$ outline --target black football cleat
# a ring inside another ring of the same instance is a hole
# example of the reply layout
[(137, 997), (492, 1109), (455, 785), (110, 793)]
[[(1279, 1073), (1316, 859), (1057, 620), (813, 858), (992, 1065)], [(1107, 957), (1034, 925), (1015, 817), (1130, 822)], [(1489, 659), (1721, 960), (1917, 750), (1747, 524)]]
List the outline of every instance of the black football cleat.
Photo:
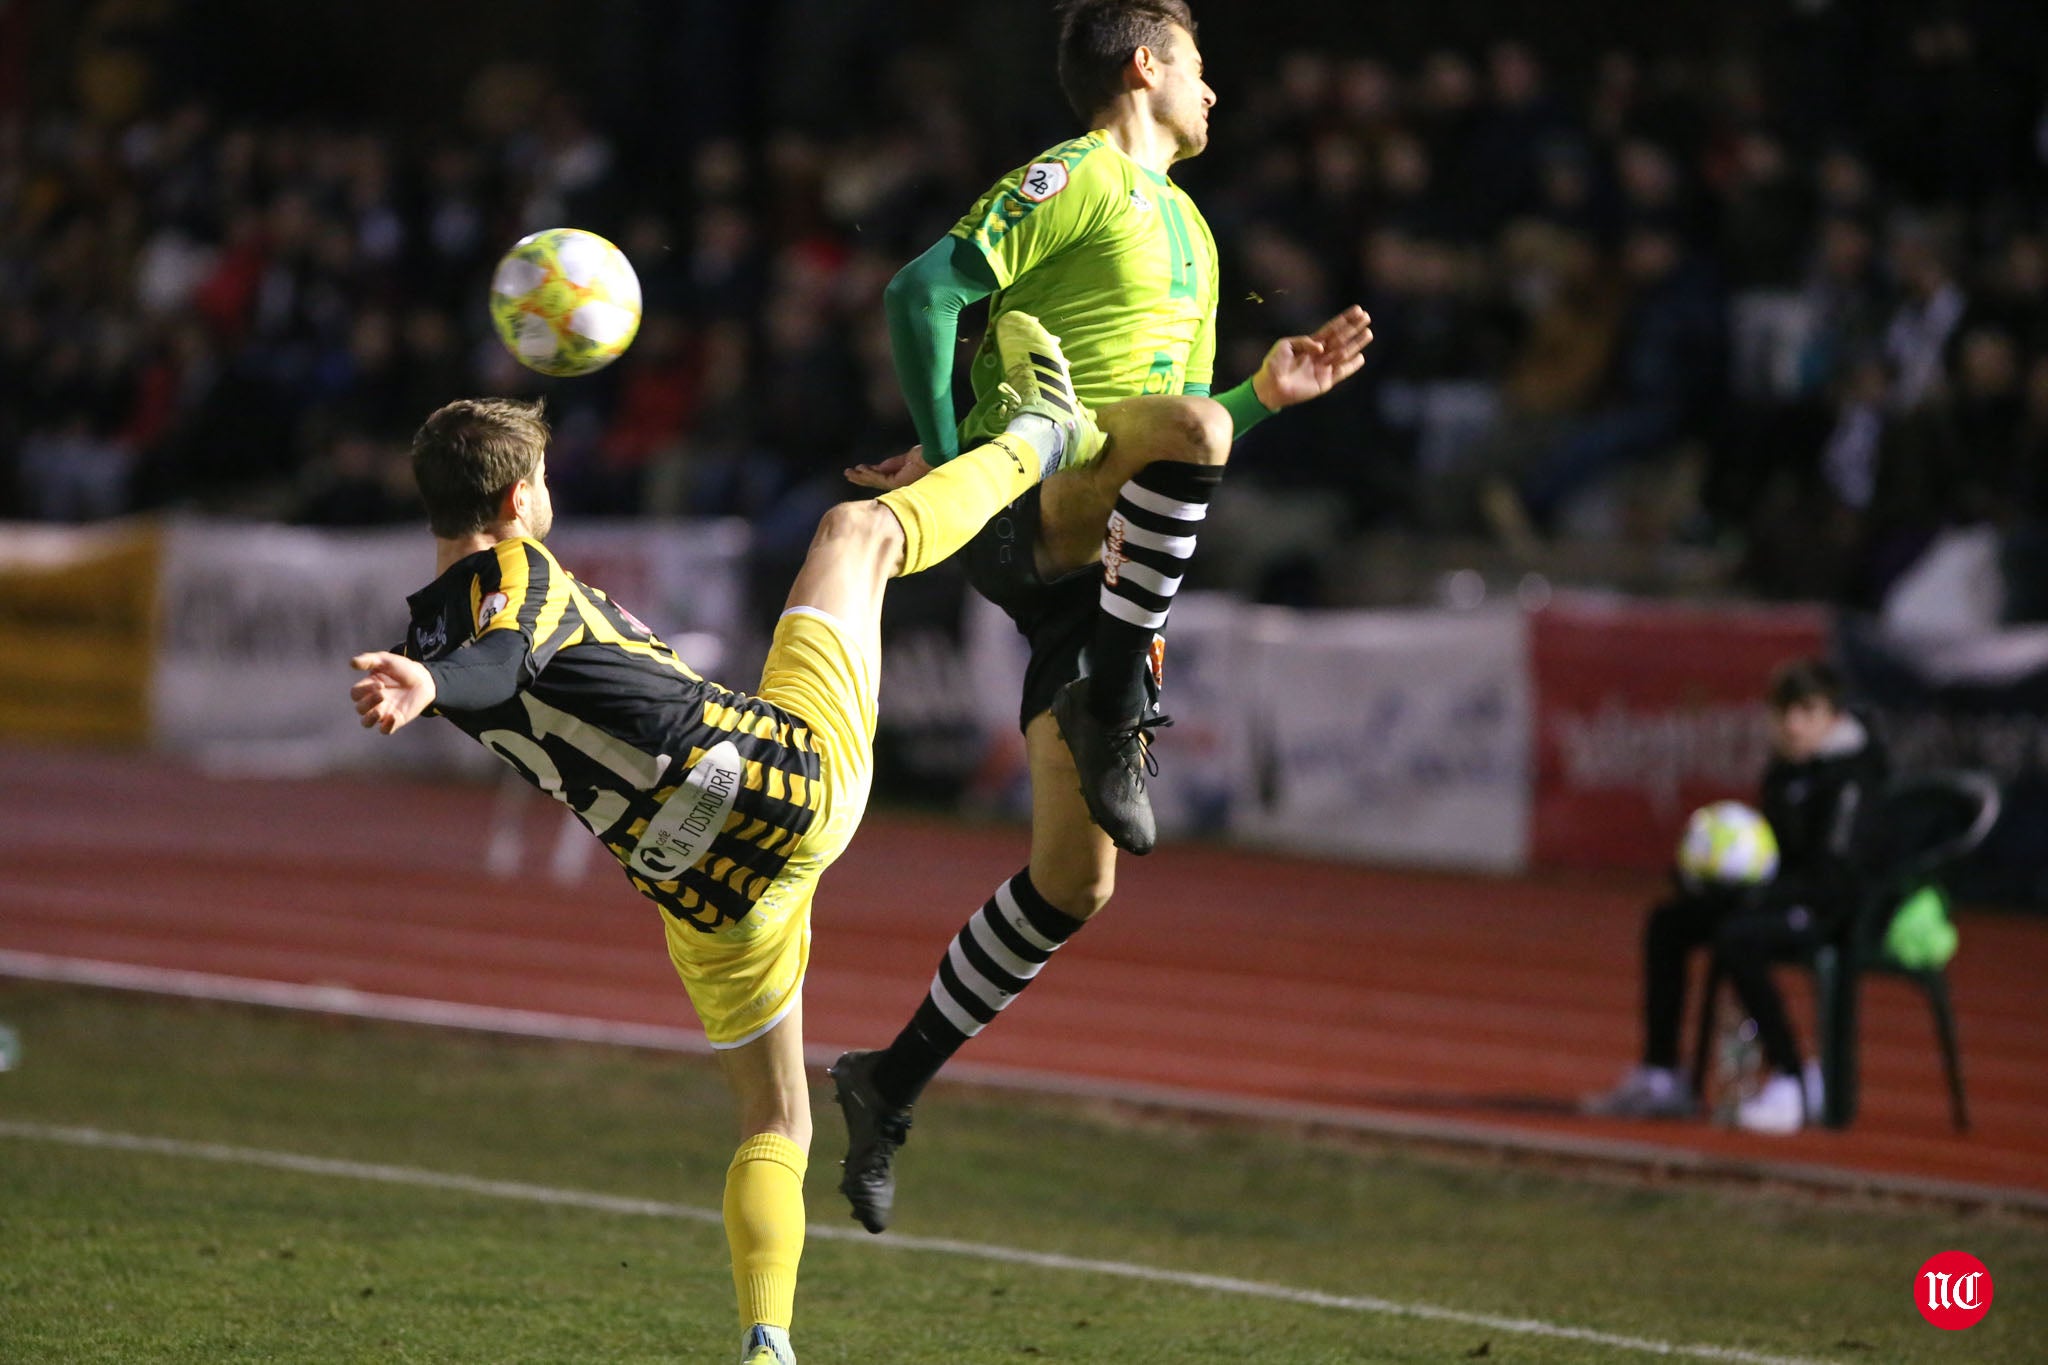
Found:
[(910, 1107), (891, 1108), (873, 1087), (873, 1073), (880, 1051), (850, 1051), (842, 1054), (827, 1071), (834, 1081), (836, 1101), (842, 1109), (848, 1132), (848, 1148), (839, 1189), (851, 1203), (853, 1216), (871, 1234), (885, 1231), (891, 1218), (895, 1188), (892, 1164), (894, 1154), (906, 1140), (911, 1124)]
[(1147, 788), (1147, 775), (1156, 775), (1159, 766), (1149, 747), (1154, 730), (1172, 725), (1171, 718), (1154, 713), (1126, 723), (1104, 723), (1088, 707), (1089, 678), (1083, 677), (1065, 685), (1056, 695), (1051, 710), (1079, 772), (1082, 794), (1091, 816), (1121, 850), (1137, 855), (1147, 854), (1156, 846), (1157, 830)]

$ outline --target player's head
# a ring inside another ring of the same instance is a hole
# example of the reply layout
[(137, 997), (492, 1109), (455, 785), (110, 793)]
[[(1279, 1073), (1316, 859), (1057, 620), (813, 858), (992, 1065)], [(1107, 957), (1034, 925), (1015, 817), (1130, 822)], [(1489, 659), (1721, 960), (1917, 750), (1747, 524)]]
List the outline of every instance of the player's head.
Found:
[(1216, 96), (1204, 80), (1192, 14), (1185, 0), (1071, 0), (1062, 8), (1058, 69), (1063, 94), (1079, 118), (1091, 124), (1120, 100), (1133, 94), (1147, 101), (1154, 119), (1173, 133), (1182, 159), (1199, 153), (1208, 143), (1208, 112)]
[(1844, 684), (1838, 671), (1823, 658), (1793, 660), (1780, 666), (1773, 675), (1766, 695), (1772, 718), (1773, 744), (1780, 757), (1796, 763), (1816, 756), (1843, 712)]
[(550, 432), (540, 403), (495, 398), (457, 400), (433, 412), (417, 432), (411, 447), (413, 470), (435, 537), (454, 540), (517, 520), (534, 539), (545, 539), (553, 523), (552, 503), (545, 481), (545, 454)]

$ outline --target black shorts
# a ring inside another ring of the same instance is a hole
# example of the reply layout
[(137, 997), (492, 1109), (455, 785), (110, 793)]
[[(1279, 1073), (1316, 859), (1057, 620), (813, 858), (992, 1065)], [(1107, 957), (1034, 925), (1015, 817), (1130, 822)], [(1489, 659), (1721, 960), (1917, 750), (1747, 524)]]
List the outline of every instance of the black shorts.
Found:
[(1033, 487), (996, 515), (971, 540), (963, 553), (967, 577), (976, 590), (1010, 617), (1029, 643), (1030, 655), (1025, 674), (1019, 722), (1021, 729), (1049, 709), (1059, 689), (1087, 672), (1085, 654), (1095, 629), (1102, 573), (1092, 564), (1047, 581), (1035, 569), (1035, 549), (1041, 537), (1040, 485)]

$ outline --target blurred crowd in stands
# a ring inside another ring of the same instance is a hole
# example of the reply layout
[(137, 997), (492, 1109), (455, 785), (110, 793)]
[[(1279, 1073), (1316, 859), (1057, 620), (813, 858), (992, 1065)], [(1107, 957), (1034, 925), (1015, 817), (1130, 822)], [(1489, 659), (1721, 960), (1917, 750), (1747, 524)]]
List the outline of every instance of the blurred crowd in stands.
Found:
[[(1338, 42), (1275, 52), (1209, 51), (1214, 143), (1181, 174), (1215, 228), (1225, 263), (1218, 387), (1248, 374), (1269, 342), (1361, 300), (1378, 333), (1365, 373), (1336, 398), (1261, 427), (1232, 465), (1249, 505), (1310, 508), (1318, 534), (1488, 537), (1514, 548), (1585, 537), (1723, 548), (1748, 591), (1874, 605), (1935, 546), (1972, 545), (2004, 566), (2003, 615), (2048, 619), (2048, 36), (2028, 6), (1913, 5), (1898, 10), (1788, 1), (1780, 28), (1753, 49), (1658, 54), (1591, 47), (1575, 32), (1491, 40), (1396, 60)], [(652, 130), (615, 91), (581, 89), (546, 62), (479, 62), (434, 121), (246, 112), (171, 80), (113, 26), (85, 24), (76, 77), (56, 96), (0, 107), (0, 517), (78, 521), (173, 505), (339, 526), (410, 517), (405, 439), (432, 406), (471, 391), (547, 393), (556, 425), (557, 498), (580, 514), (745, 515), (770, 539), (803, 535), (847, 466), (913, 440), (894, 382), (878, 295), (894, 269), (941, 234), (991, 179), (1072, 130), (1053, 102), (1051, 45), (995, 82), (1020, 104), (997, 108), (972, 63), (914, 44), (877, 63), (812, 62), (786, 125), (772, 116)], [(492, 262), (523, 231), (588, 226), (616, 239), (641, 272), (648, 312), (634, 349), (601, 375), (557, 383), (520, 371), (491, 338), (482, 298)], [(666, 118), (749, 94), (719, 87), (716, 52), (704, 60), (711, 93), (656, 103)]]

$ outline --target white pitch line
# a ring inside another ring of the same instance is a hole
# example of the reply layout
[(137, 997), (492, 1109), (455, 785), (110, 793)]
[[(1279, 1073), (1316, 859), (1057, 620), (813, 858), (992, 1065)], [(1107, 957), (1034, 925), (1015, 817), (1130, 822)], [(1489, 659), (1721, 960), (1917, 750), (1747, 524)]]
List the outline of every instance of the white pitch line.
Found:
[[(1458, 1119), (1231, 1095), (1119, 1079), (1108, 1080), (1005, 1065), (955, 1061), (945, 1074), (956, 1081), (1030, 1093), (1143, 1105), (1257, 1121), (1347, 1130), (1399, 1140), (1413, 1139), (1489, 1151), (1501, 1150), (1709, 1177), (1734, 1173), (1745, 1181), (1777, 1182), (1829, 1192), (1869, 1193), (1956, 1204), (1966, 1208), (2005, 1208), (2048, 1214), (2048, 1194), (2034, 1190), (1889, 1174), (1791, 1161), (1711, 1158), (1679, 1146), (1592, 1136), (1576, 1136)], [(13, 950), (0, 948), (0, 977), (39, 981), (534, 1038), (707, 1055), (713, 1051), (698, 1028), (631, 1022), (370, 992), (336, 984), (306, 984)], [(815, 1039), (804, 1046), (807, 1065), (820, 1070), (838, 1056), (842, 1047)]]
[(0, 949), (0, 976), (368, 1019), (518, 1036), (710, 1055), (712, 1050), (699, 1029), (636, 1023), (362, 991), (343, 985), (304, 984)]
[[(1078, 1273), (1369, 1315), (1413, 1318), (1513, 1334), (1577, 1342), (1652, 1355), (1749, 1365), (1825, 1365), (1819, 1361), (1702, 1344), (1672, 1343), (1523, 1318), (1516, 1318), (1362, 1295), (1344, 1295), (1244, 1279), (947, 1239), (888, 1234), (877, 1237), (844, 1226), (809, 1224), (809, 1239), (861, 1243), (894, 1250), (926, 1252), (1009, 1265)], [(719, 1211), (680, 1204), (396, 1166), (75, 1127), (0, 1120), (0, 1137), (281, 1170), (296, 1173), (445, 1190), (505, 1200), (716, 1225), (723, 1221)]]

